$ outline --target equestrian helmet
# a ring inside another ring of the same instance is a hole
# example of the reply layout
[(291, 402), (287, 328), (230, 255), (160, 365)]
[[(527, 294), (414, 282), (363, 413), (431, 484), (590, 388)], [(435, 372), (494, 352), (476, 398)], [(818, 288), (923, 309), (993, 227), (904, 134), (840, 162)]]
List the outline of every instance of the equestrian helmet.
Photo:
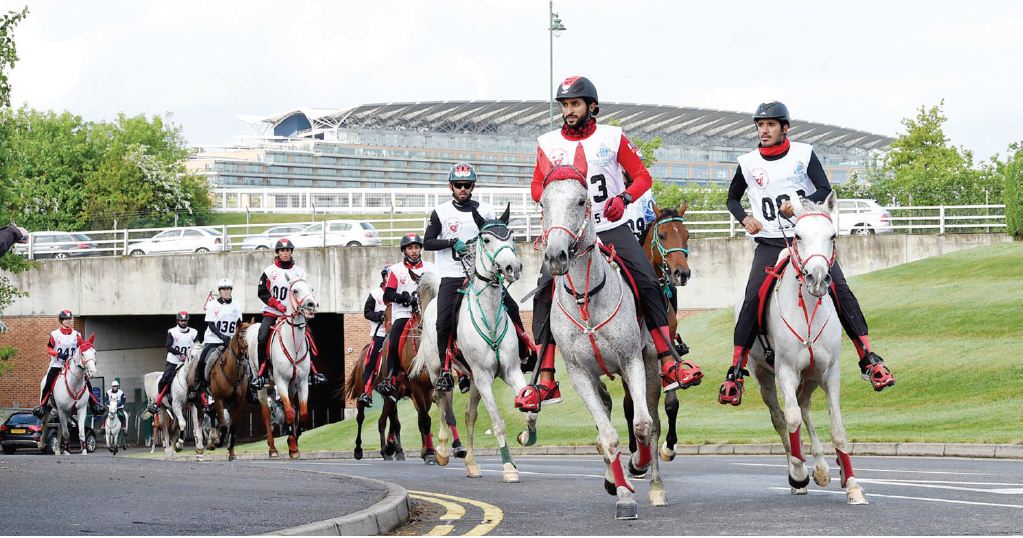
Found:
[(111, 388), (119, 388), (120, 385), (118, 380), (115, 379), (111, 384)]
[(385, 265), (382, 270), (380, 274), (381, 274), (382, 279), (386, 279), (388, 277), (389, 273), (389, 266)]
[[(560, 102), (562, 99), (577, 98), (581, 98), (588, 102), (599, 103), (596, 86), (587, 78), (582, 76), (570, 76), (563, 81), (556, 89), (556, 95), (555, 99)], [(592, 114), (595, 115), (599, 112), (599, 106), (594, 109)]]
[(189, 321), (190, 317), (189, 313), (185, 311), (181, 311), (176, 314), (176, 320), (179, 321)]
[(400, 250), (404, 251), (406, 247), (407, 247), (413, 244), (418, 244), (421, 248), (423, 245), (423, 239), (418, 234), (414, 232), (410, 232), (402, 237), (400, 244)]
[(783, 103), (776, 101), (761, 103), (757, 108), (753, 116), (754, 123), (759, 120), (764, 119), (775, 119), (784, 124), (790, 124), (790, 119), (788, 109)]
[(223, 278), (218, 281), (217, 287), (218, 291), (222, 289), (233, 289), (233, 284), (231, 280), (227, 278)]
[(61, 311), (58, 315), (58, 319), (61, 320), (68, 320), (73, 318), (73, 315), (71, 310), (67, 309)]
[(449, 172), (448, 181), (449, 183), (460, 182), (464, 181), (465, 182), (475, 183), (477, 179), (477, 175), (474, 166), (466, 162), (458, 162), (452, 166)]
[(294, 244), (290, 240), (286, 238), (282, 238), (277, 241), (274, 248), (275, 252), (286, 249), (294, 250), (295, 248)]

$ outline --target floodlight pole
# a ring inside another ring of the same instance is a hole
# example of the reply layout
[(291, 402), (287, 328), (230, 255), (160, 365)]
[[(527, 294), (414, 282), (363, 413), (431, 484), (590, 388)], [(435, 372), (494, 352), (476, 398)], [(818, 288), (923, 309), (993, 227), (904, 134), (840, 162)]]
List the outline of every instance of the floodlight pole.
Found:
[(554, 100), (553, 71), (553, 41), (554, 37), (566, 29), (557, 13), (553, 12), (553, 0), (549, 0), (549, 40), (550, 62), (550, 72), (549, 89), (550, 93), (549, 104), (549, 118), (550, 126), (554, 128), (554, 113), (553, 104)]

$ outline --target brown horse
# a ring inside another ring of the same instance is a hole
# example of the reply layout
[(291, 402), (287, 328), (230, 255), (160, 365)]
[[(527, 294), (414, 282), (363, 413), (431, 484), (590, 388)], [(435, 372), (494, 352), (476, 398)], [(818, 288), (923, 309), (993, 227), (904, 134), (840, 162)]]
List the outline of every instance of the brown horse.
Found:
[[(215, 359), (210, 367), (209, 389), (214, 398), (211, 429), (216, 428), (216, 422), (220, 423), (220, 445), (226, 438), (229, 452), (229, 461), (235, 461), (236, 425), (247, 403), (247, 392), (251, 374), (248, 364), (248, 347), (245, 340), (245, 335), (248, 328), (255, 320), (248, 322), (240, 322), (236, 332), (222, 353)], [(204, 375), (201, 371), (195, 375)]]
[[(400, 434), (400, 421), (398, 416), (396, 403), (386, 396), (383, 400), (383, 407), (378, 422), (378, 429), (380, 437), (381, 455), (385, 461), (395, 459), (400, 461), (405, 459), (404, 451), (396, 441)], [(355, 399), (362, 394), (364, 386), (362, 381), (367, 357), (371, 350), (372, 345), (368, 344), (360, 351), (359, 360), (355, 365), (344, 386), (342, 393), (346, 399)], [(360, 461), (363, 457), (362, 436), (362, 430), (365, 417), (365, 405), (357, 401), (357, 413), (356, 417), (358, 426), (354, 452), (354, 458)], [(383, 380), (384, 376), (381, 366), (384, 359), (382, 356), (377, 364), (378, 368), (371, 376), (370, 381), (373, 386)]]
[[(654, 204), (655, 220), (644, 230), (641, 240), (646, 256), (652, 264), (667, 299), (669, 326), (670, 333), (676, 335), (676, 348), (681, 356), (688, 352), (688, 348), (677, 334), (677, 287), (685, 286), (692, 274), (688, 263), (689, 245), (689, 232), (685, 224), (684, 215), (687, 208), (687, 202), (683, 200), (677, 210), (673, 209), (661, 210)], [(665, 461), (672, 461), (675, 456), (674, 450), (677, 439), (676, 425), (679, 406), (677, 391), (670, 391), (665, 396), (664, 406), (668, 419), (668, 429), (664, 443), (660, 448), (660, 457)], [(636, 441), (632, 428), (633, 404), (629, 391), (626, 390), (623, 406), (629, 431), (629, 444), (631, 453), (636, 451)], [(684, 389), (700, 384), (698, 380)], [(604, 403), (609, 401), (609, 395)]]

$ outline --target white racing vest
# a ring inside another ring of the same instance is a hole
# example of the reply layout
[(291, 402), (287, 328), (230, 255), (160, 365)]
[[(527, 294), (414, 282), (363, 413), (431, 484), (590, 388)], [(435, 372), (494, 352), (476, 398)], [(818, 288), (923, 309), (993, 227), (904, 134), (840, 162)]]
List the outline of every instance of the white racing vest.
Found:
[[(72, 329), (70, 334), (63, 334), (60, 329), (56, 329), (51, 332), (51, 337), (54, 342), (54, 348), (59, 354), (66, 352), (68, 360), (73, 359), (76, 355), (78, 351), (78, 343), (80, 336), (77, 330)], [(50, 368), (63, 367), (64, 361), (56, 356), (50, 356)]]
[(539, 147), (554, 165), (572, 165), (577, 145), (581, 142), (587, 160), (588, 170), (587, 185), (592, 202), (591, 211), (596, 223), (595, 231), (599, 232), (612, 229), (623, 224), (622, 220), (610, 222), (603, 216), (605, 203), (609, 199), (625, 191), (625, 185), (623, 171), (617, 159), (617, 152), (621, 143), (622, 128), (598, 123), (593, 134), (582, 141), (567, 140), (561, 133), (560, 129), (546, 133), (538, 138)]
[[(213, 322), (221, 333), (228, 337), (233, 337), (237, 329), (237, 322), (242, 316), (239, 304), (233, 301), (228, 304), (223, 304), (218, 301), (213, 301), (210, 305), (206, 312), (205, 319), (205, 323)], [(208, 344), (221, 342), (221, 339), (207, 326), (206, 330), (204, 334), (203, 342)]]
[[(370, 291), (370, 295), (373, 299), (375, 303), (374, 312), (384, 312), (386, 308), (386, 304), (383, 298), (383, 288), (378, 286)], [(370, 338), (386, 336), (383, 326), (384, 326), (383, 322), (370, 321)]]
[(622, 220), (628, 225), (635, 236), (639, 239), (645, 229), (651, 225), (656, 218), (653, 207), (654, 201), (652, 190), (647, 190), (640, 198), (627, 206)]
[[(471, 212), (460, 211), (456, 208), (452, 200), (439, 205), (435, 210), (442, 229), (437, 238), (444, 240), (448, 240), (456, 238), (466, 242), (478, 236), (479, 230)], [(465, 274), (461, 262), (455, 259), (451, 248), (435, 251), (435, 260), (439, 276), (443, 278), (452, 277), (463, 278)], [(485, 219), (494, 219), (495, 215), (493, 207), (486, 203), (480, 203), (476, 211)]]
[[(403, 261), (392, 265), (389, 269), (389, 275), (394, 275), (397, 281), (396, 292), (399, 296), (404, 292), (414, 295), (418, 288), (418, 283), (411, 278), (409, 269), (405, 265)], [(412, 308), (409, 306), (401, 305), (396, 302), (391, 303), (391, 313), (392, 323), (396, 320), (410, 318), (412, 314)], [(436, 270), (432, 264), (427, 262), (423, 262), (423, 267), (414, 270), (417, 275), (417, 278), (426, 272), (435, 272)]]
[(779, 217), (778, 209), (784, 201), (796, 199), (793, 203), (798, 204), (798, 196), (810, 196), (816, 190), (807, 174), (807, 170), (812, 154), (812, 146), (807, 144), (792, 142), (786, 155), (780, 159), (772, 161), (764, 159), (757, 148), (738, 157), (738, 163), (747, 184), (747, 191), (753, 216), (763, 224), (763, 230), (752, 237), (775, 238), (783, 238), (782, 225), (790, 237), (796, 219), (791, 219), (793, 224)]
[(172, 346), (175, 350), (175, 353), (167, 352), (167, 362), (177, 365), (183, 364), (179, 354), (187, 354), (188, 350), (195, 344), (198, 333), (196, 329), (190, 327), (187, 331), (183, 332), (176, 326), (168, 330), (172, 338)]
[[(269, 290), (272, 297), (275, 297), (285, 305), (289, 305), (290, 295), (290, 282), (299, 279), (305, 279), (305, 270), (296, 264), (289, 269), (284, 269), (274, 264), (270, 264), (264, 271), (267, 277), (267, 282), (271, 288)], [(264, 305), (263, 312), (278, 316), (286, 314), (273, 308), (268, 305)]]

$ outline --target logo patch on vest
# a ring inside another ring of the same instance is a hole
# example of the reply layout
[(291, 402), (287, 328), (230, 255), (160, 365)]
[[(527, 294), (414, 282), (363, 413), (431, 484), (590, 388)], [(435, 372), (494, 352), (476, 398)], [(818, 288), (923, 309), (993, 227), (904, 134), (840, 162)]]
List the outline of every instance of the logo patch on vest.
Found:
[(769, 183), (769, 178), (766, 170), (759, 168), (754, 168), (751, 172), (752, 178), (756, 183), (759, 186), (763, 188)]
[(795, 176), (802, 177), (806, 175), (806, 167), (801, 161), (796, 163), (794, 171)]
[(450, 232), (457, 234), (459, 231), (461, 223), (460, 220), (454, 217), (452, 217), (447, 220), (446, 224)]
[(603, 165), (607, 165), (610, 160), (612, 152), (610, 148), (604, 143), (601, 143), (600, 147), (596, 151), (597, 158), (596, 160), (598, 164)]
[(565, 164), (565, 158), (566, 154), (564, 149), (559, 147), (552, 150), (552, 154), (550, 157), (552, 163), (556, 166), (560, 166)]

